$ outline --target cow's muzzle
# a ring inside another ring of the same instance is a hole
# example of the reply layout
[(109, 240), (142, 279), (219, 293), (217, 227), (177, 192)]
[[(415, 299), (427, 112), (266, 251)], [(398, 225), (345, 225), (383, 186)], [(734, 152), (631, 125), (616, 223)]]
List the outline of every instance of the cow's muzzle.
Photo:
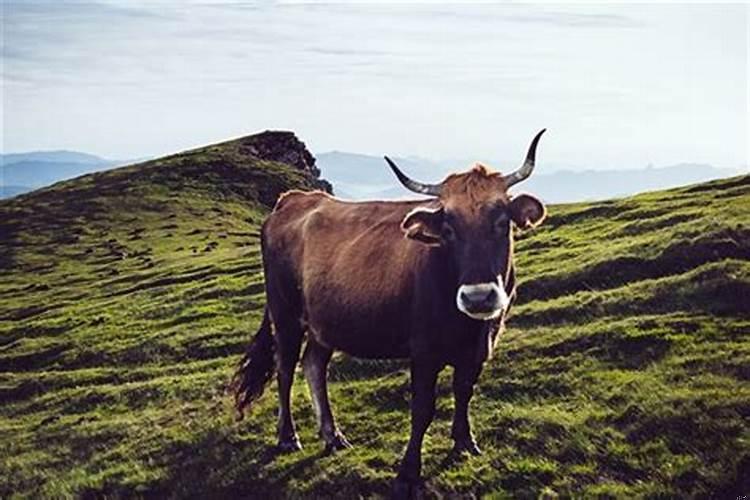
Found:
[(509, 299), (503, 287), (496, 283), (483, 283), (463, 285), (459, 287), (456, 297), (456, 301), (458, 309), (465, 314), (474, 319), (483, 320), (488, 320), (498, 318), (510, 303)]

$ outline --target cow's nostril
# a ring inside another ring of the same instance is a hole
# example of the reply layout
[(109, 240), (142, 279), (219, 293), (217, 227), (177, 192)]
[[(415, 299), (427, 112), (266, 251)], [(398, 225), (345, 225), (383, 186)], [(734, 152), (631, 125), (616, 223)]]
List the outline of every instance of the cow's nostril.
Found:
[(461, 290), (459, 297), (462, 302), (466, 304), (476, 305), (493, 304), (497, 299), (497, 291), (493, 288), (486, 289), (482, 288), (478, 289)]

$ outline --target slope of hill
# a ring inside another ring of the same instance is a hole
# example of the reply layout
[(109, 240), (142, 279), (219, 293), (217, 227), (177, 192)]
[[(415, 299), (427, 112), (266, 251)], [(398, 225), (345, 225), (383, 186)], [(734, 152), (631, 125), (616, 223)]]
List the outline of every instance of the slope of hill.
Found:
[[(738, 171), (714, 167), (710, 165), (685, 163), (671, 166), (624, 170), (540, 170), (525, 184), (523, 189), (536, 194), (547, 202), (552, 203), (598, 200), (629, 195), (648, 190), (663, 189), (735, 175)], [(336, 193), (344, 193), (352, 199), (402, 199), (407, 195), (386, 167), (381, 157), (342, 152), (329, 152), (318, 155), (318, 162), (324, 177), (336, 185)], [(395, 159), (412, 177), (429, 182), (441, 181), (451, 171), (464, 168), (472, 162), (466, 161), (451, 164), (434, 162), (419, 158)], [(498, 169), (507, 168), (511, 163), (489, 163)]]
[[(294, 387), (295, 412), (305, 451), (290, 455), (274, 454), (275, 394), (270, 389), (249, 417), (236, 423), (225, 388), (240, 354), (258, 324), (264, 302), (258, 240), (259, 224), (279, 190), (311, 185), (310, 176), (281, 163), (259, 160), (251, 137), (68, 182), (0, 203), (0, 443), (0, 496), (247, 496), (330, 495), (344, 498), (385, 494), (408, 433), (408, 374), (402, 362), (363, 362), (339, 356), (331, 368), (331, 396), (340, 423), (355, 447), (333, 457), (322, 456), (307, 392), (300, 375)], [(496, 354), (484, 373), (471, 412), (483, 456), (448, 463), (451, 400), (448, 371), (440, 379), (437, 417), (428, 434), (424, 455), (428, 494), (469, 493), (532, 498), (542, 493), (624, 496), (645, 495), (732, 497), (750, 492), (750, 340), (750, 228), (750, 177), (746, 176), (613, 201), (552, 206), (547, 224), (517, 242), (520, 300)], [(305, 156), (301, 151), (272, 158), (292, 162)]]

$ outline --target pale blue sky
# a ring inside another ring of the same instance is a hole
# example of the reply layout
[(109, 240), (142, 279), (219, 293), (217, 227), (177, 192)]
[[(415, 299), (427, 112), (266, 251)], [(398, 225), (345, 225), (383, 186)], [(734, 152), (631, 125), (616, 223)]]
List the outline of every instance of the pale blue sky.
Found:
[(625, 168), (699, 161), (733, 169), (748, 163), (748, 5), (625, 4), (493, 4), (470, 2), (365, 3), (345, 2), (79, 2), (3, 1), (3, 150), (74, 149), (114, 158), (155, 156), (272, 128), (293, 129), (313, 151), (341, 150), (373, 154), (416, 155), (438, 160), (449, 158), (516, 161), (537, 129), (548, 127), (540, 154), (554, 165), (587, 168)]

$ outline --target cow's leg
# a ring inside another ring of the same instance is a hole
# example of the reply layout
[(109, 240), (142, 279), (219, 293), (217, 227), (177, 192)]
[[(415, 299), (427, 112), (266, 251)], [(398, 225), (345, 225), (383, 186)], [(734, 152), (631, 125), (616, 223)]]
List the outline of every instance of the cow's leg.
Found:
[(414, 495), (419, 487), (421, 472), (421, 450), (424, 435), (433, 419), (435, 408), (435, 386), (440, 366), (430, 362), (420, 362), (412, 361), (411, 372), (411, 387), (412, 391), (411, 408), (411, 435), (405, 453), (400, 465), (393, 492), (395, 497), (406, 497)]
[(451, 434), (454, 441), (453, 453), (459, 454), (465, 451), (478, 456), (481, 452), (476, 443), (471, 431), (468, 412), (469, 410), (469, 405), (478, 376), (481, 370), (481, 365), (477, 366), (473, 363), (468, 363), (465, 365), (457, 365), (454, 371), (453, 378), (454, 407), (454, 413)]
[(290, 399), (295, 369), (299, 359), (303, 331), (299, 323), (287, 321), (282, 324), (276, 324), (277, 373), (279, 404), (278, 425), (278, 444), (279, 450), (284, 452), (300, 450), (301, 445), (297, 435), (291, 409), (291, 403)]
[(344, 436), (338, 429), (334, 420), (329, 401), (327, 387), (327, 367), (332, 355), (332, 349), (323, 346), (314, 340), (309, 334), (308, 339), (302, 361), (305, 376), (309, 388), (313, 406), (318, 422), (320, 434), (326, 444), (326, 452), (340, 450), (351, 446)]

